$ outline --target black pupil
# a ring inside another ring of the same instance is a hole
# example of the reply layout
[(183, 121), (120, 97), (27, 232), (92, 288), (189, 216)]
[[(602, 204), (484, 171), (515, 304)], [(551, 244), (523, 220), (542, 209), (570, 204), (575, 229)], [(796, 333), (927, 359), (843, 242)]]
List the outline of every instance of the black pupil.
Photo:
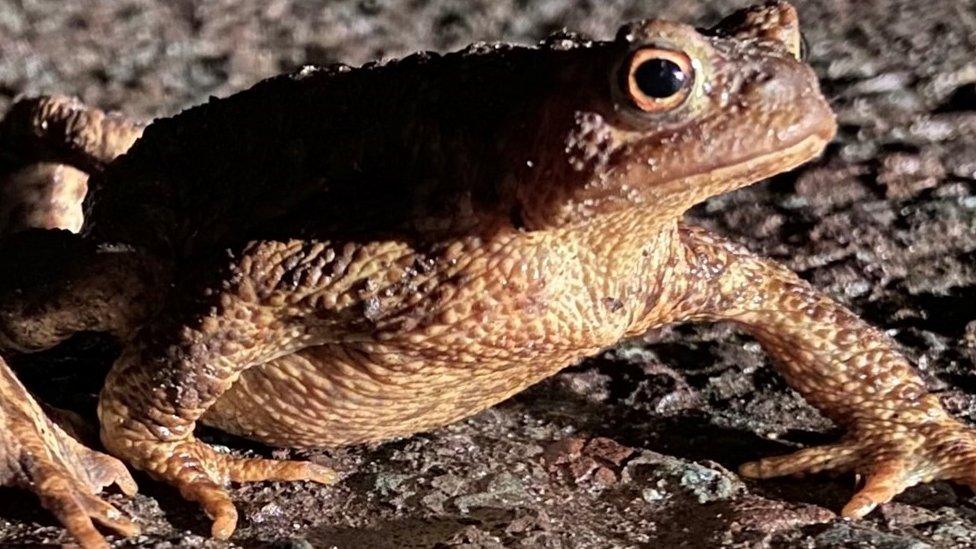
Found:
[(642, 62), (634, 72), (634, 79), (641, 92), (647, 96), (661, 99), (670, 97), (680, 91), (684, 85), (687, 77), (679, 65), (667, 59), (657, 58)]

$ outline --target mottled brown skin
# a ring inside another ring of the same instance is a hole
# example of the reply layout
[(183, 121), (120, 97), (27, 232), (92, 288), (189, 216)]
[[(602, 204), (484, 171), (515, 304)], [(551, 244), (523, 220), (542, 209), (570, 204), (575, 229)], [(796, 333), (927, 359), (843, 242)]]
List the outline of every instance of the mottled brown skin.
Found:
[[(80, 330), (108, 331), (122, 340), (124, 349), (106, 381), (99, 404), (102, 442), (111, 454), (177, 488), (214, 518), (214, 536), (226, 539), (236, 526), (237, 514), (224, 486), (228, 481), (285, 480), (334, 481), (333, 471), (306, 462), (242, 459), (216, 453), (192, 436), (197, 420), (279, 447), (329, 446), (391, 439), (449, 423), (492, 405), (586, 356), (654, 327), (677, 322), (732, 320), (753, 334), (775, 359), (789, 384), (849, 432), (841, 443), (743, 465), (742, 474), (759, 477), (828, 470), (854, 470), (867, 480), (842, 513), (858, 518), (914, 483), (940, 478), (976, 485), (976, 438), (970, 428), (948, 416), (890, 340), (784, 268), (680, 220), (683, 212), (704, 199), (795, 167), (819, 154), (836, 129), (812, 71), (799, 60), (800, 39), (795, 11), (783, 2), (737, 13), (709, 32), (663, 20), (626, 25), (611, 42), (556, 35), (535, 48), (481, 44), (449, 55), (421, 54), (383, 65), (302, 70), (152, 124), (126, 153), (112, 162), (98, 140), (65, 139), (74, 125), (35, 125), (41, 132), (16, 131), (24, 122), (8, 121), (8, 135), (19, 135), (6, 184), (22, 182), (19, 170), (38, 162), (61, 162), (92, 175), (82, 236), (30, 230), (7, 239), (4, 262), (54, 272), (42, 280), (5, 274), (0, 287), (0, 348), (27, 351), (49, 347)], [(32, 486), (84, 545), (103, 544), (88, 516), (124, 534), (132, 529), (104, 507), (70, 507), (68, 483), (91, 491), (119, 475), (83, 482), (92, 466), (49, 454), (66, 436), (40, 427), (42, 412), (4, 368), (11, 389), (3, 392), (0, 411), (29, 418), (0, 442), (7, 453), (30, 446), (30, 457), (50, 465), (61, 485)], [(689, 76), (678, 94), (654, 100), (634, 87), (637, 54), (676, 58)]]

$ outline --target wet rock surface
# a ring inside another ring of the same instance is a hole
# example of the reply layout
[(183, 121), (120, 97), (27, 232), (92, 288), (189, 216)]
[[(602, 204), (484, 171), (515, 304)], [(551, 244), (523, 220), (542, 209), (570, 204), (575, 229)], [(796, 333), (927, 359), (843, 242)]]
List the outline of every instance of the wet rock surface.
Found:
[[(482, 414), (446, 428), (378, 446), (311, 452), (272, 450), (207, 430), (205, 438), (234, 452), (306, 458), (338, 468), (346, 478), (334, 487), (284, 483), (248, 485), (233, 492), (243, 518), (234, 545), (289, 547), (601, 547), (612, 546), (711, 547), (955, 547), (976, 545), (976, 501), (968, 491), (942, 483), (916, 487), (856, 524), (835, 516), (856, 484), (852, 476), (746, 481), (733, 473), (741, 462), (835, 439), (837, 430), (784, 384), (756, 343), (725, 325), (669, 327), (590, 359)], [(694, 220), (784, 263), (873, 322), (890, 331), (954, 413), (976, 422), (976, 59), (976, 7), (969, 1), (926, 2), (883, 0), (797, 0), (813, 63), (838, 114), (842, 131), (824, 158), (793, 173), (712, 200), (690, 213)], [(59, 92), (148, 119), (242, 89), (266, 76), (307, 63), (360, 62), (422, 49), (451, 49), (479, 39), (533, 41), (563, 26), (606, 37), (625, 19), (654, 15), (707, 24), (742, 1), (540, 0), (297, 2), (30, 2), (0, 0), (0, 112), (20, 93)], [(113, 349), (106, 342), (88, 339), (16, 363), (27, 385), (53, 403), (89, 414)], [(142, 476), (140, 496), (110, 498), (142, 525), (145, 535), (122, 545), (226, 547), (208, 539), (208, 519), (173, 491)], [(0, 543), (64, 542), (62, 532), (28, 493), (0, 489)]]

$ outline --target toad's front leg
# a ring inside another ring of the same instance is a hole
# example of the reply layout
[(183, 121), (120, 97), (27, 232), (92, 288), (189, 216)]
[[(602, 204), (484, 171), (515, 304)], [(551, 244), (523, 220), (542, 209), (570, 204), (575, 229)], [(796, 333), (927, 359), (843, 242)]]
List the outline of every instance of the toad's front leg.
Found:
[(805, 449), (791, 455), (769, 458), (743, 465), (740, 472), (747, 476), (761, 478), (829, 470), (858, 472), (866, 478), (862, 488), (843, 509), (843, 516), (859, 518), (914, 484), (940, 479), (951, 480), (976, 488), (976, 430), (949, 416), (912, 367), (896, 350), (888, 337), (778, 264), (757, 257), (743, 249), (697, 228), (680, 228), (681, 254), (690, 270), (688, 286), (668, 305), (676, 319), (689, 320), (731, 320), (747, 328), (770, 354), (788, 383), (824, 414), (848, 430), (844, 439), (836, 444)]
[[(185, 498), (198, 502), (213, 521), (212, 536), (226, 540), (236, 528), (237, 513), (225, 485), (230, 482), (310, 480), (321, 483), (332, 483), (337, 477), (332, 469), (309, 462), (235, 457), (217, 452), (193, 436), (196, 421), (238, 378), (245, 369), (301, 349), (317, 337), (295, 319), (297, 312), (290, 302), (297, 297), (276, 290), (285, 272), (280, 265), (303, 252), (302, 245), (270, 242), (253, 245), (227, 271), (214, 274), (212, 287), (193, 298), (171, 305), (123, 352), (107, 378), (99, 402), (102, 442), (110, 452), (154, 477), (175, 486)], [(314, 267), (315, 258), (305, 255)]]

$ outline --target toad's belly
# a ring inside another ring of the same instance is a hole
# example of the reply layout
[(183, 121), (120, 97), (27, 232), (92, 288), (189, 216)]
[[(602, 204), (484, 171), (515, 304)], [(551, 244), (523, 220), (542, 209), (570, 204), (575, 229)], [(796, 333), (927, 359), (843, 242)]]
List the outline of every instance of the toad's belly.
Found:
[(486, 360), (462, 365), (429, 359), (409, 359), (393, 354), (372, 356), (340, 346), (323, 346), (304, 350), (248, 370), (203, 416), (204, 423), (241, 436), (282, 447), (323, 447), (386, 440), (441, 426), (474, 414), (549, 376), (578, 357), (582, 353), (556, 353), (552, 356), (534, 357), (530, 364)]

